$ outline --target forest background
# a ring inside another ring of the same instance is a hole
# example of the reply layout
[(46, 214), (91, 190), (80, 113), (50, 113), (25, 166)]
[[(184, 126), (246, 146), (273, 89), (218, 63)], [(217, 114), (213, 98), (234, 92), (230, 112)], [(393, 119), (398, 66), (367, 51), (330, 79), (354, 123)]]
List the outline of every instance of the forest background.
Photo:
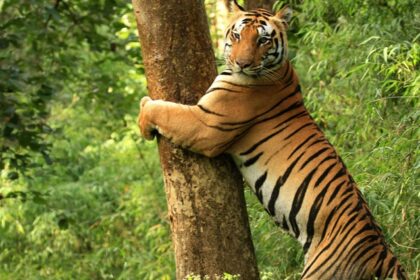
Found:
[[(0, 0), (0, 279), (174, 279), (175, 269), (166, 209), (166, 202), (155, 143), (141, 140), (136, 123), (139, 99), (147, 94), (145, 77), (132, 8), (129, 1), (104, 0), (92, 1), (76, 0), (72, 1)], [(392, 247), (413, 279), (420, 279), (420, 261), (419, 114), (420, 5), (414, 0), (375, 0), (310, 1), (290, 0), (296, 15), (289, 31), (290, 58), (300, 77), (306, 105), (350, 169)], [(275, 226), (253, 195), (245, 189), (252, 233), (260, 270), (264, 279), (298, 279), (303, 265), (303, 253), (298, 243)], [(206, 0), (206, 7), (219, 66), (223, 64), (220, 42), (226, 15), (220, 8), (224, 1)]]

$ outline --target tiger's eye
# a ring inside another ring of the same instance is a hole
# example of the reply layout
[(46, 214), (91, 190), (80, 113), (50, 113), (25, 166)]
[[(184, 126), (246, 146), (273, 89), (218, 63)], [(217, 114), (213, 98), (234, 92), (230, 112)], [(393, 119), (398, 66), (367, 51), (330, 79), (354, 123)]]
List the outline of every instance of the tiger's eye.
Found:
[(259, 37), (258, 43), (261, 45), (263, 45), (269, 42), (270, 41), (269, 38), (265, 37), (261, 37), (260, 39)]

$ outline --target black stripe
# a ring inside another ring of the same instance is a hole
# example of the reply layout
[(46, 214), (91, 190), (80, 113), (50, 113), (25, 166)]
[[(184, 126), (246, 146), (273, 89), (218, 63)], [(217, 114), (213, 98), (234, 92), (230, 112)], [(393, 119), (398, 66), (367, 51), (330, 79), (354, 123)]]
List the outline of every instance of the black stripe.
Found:
[(385, 258), (386, 258), (388, 252), (387, 251), (387, 247), (383, 245), (381, 246), (383, 246), (383, 250), (382, 250), (380, 255), (379, 257), (380, 261), (378, 269), (376, 269), (375, 277), (380, 278), (382, 274), (382, 270)]
[(246, 10), (240, 5), (239, 4), (237, 0), (233, 0), (234, 3), (239, 10), (244, 11)]
[(395, 265), (389, 272), (389, 275), (393, 275), (396, 268), (395, 269)]
[(294, 167), (297, 163), (300, 158), (299, 156), (298, 158), (294, 160), (290, 166), (287, 169), (283, 175), (279, 177), (275, 185), (270, 198), (268, 205), (268, 210), (271, 214), (273, 217), (275, 213), (275, 203), (278, 197), (281, 188), (287, 180)]
[[(338, 205), (334, 207), (334, 208), (330, 213), (324, 223), (324, 226), (319, 243), (321, 243), (323, 240), (330, 225), (330, 223), (332, 219), (337, 213), (344, 204), (345, 206), (347, 201), (351, 196), (351, 195), (342, 199)], [(344, 213), (351, 205), (352, 204), (348, 204), (338, 216), (336, 221), (339, 220)], [(340, 187), (345, 184), (345, 182), (343, 182), (339, 185)]]
[(315, 133), (312, 134), (303, 141), (300, 145), (296, 147), (288, 157), (287, 159), (289, 160), (296, 152), (298, 150), (304, 145), (317, 134)]
[[(351, 212), (349, 212), (349, 214), (358, 213), (363, 209), (363, 203), (359, 198), (358, 200), (356, 196), (357, 202), (355, 206)], [(349, 222), (351, 222), (350, 220)]]
[(340, 197), (342, 197), (348, 194), (349, 193), (352, 193), (352, 196), (353, 194), (352, 192), (354, 191), (354, 189), (352, 185), (348, 185), (346, 190), (342, 193)]
[(263, 9), (257, 9), (258, 12), (262, 15), (269, 17), (273, 16), (273, 14), (269, 13), (267, 10)]
[(379, 253), (377, 252), (373, 252), (373, 254), (363, 261), (364, 263), (359, 269), (356, 275), (365, 275), (366, 272), (368, 268), (370, 269), (368, 265), (368, 262), (371, 261), (372, 258), (379, 255)]
[[(357, 243), (352, 246), (346, 257), (347, 263), (348, 264), (350, 264), (350, 267), (354, 267), (354, 262), (352, 261), (358, 261), (364, 255), (372, 249), (380, 244), (376, 243), (372, 244), (366, 248), (353, 260), (353, 258), (359, 251), (360, 247), (364, 247), (363, 246), (368, 244), (373, 241), (377, 241), (377, 235), (373, 234), (369, 234), (363, 238), (358, 241)], [(364, 230), (362, 231), (366, 231), (365, 227)]]
[[(356, 237), (361, 234), (367, 231), (368, 230), (372, 230), (372, 226), (368, 224), (365, 224), (355, 235), (354, 234), (352, 238), (348, 243), (347, 241), (347, 246), (344, 247), (339, 255), (339, 256), (343, 256), (344, 251), (349, 249), (348, 244), (351, 244)], [(345, 229), (348, 225), (352, 225), (353, 226), (349, 229), (354, 229), (355, 226), (363, 222), (367, 216), (363, 215), (362, 217), (358, 217), (358, 219), (356, 220), (350, 216), (349, 215), (348, 221), (345, 227), (344, 227)], [(348, 255), (352, 252), (357, 249), (356, 245), (360, 243), (362, 245), (364, 245), (366, 240), (363, 240), (361, 243), (359, 239), (359, 242), (354, 245), (353, 246), (350, 250), (345, 256), (347, 260), (348, 263), (349, 261)], [(369, 239), (373, 239), (373, 238), (377, 239), (377, 235), (372, 233), (372, 234), (368, 236), (372, 237)], [(343, 233), (346, 237), (348, 235), (350, 231), (346, 232), (348, 233)], [(338, 251), (338, 248), (340, 248), (341, 244), (337, 247), (335, 251)], [(342, 229), (341, 229), (341, 233), (344, 230)]]
[[(325, 162), (331, 159), (336, 159), (336, 155), (335, 152), (331, 152), (328, 156), (325, 157), (322, 161), (318, 163), (318, 166), (322, 165)], [(337, 162), (334, 163), (337, 164)]]
[(277, 50), (278, 49), (279, 41), (278, 43), (278, 38), (274, 38), (273, 40), (275, 49)]
[(284, 43), (283, 34), (284, 33), (280, 32), (281, 47), (281, 51), (279, 57), (280, 59), (277, 61), (279, 62), (281, 61), (284, 54), (284, 49), (285, 51), (284, 47)]
[(274, 119), (281, 116), (282, 115), (289, 112), (302, 107), (302, 103), (301, 101), (297, 101), (284, 110), (279, 112), (274, 115), (270, 117), (264, 118), (266, 119), (262, 119), (255, 123), (256, 124), (258, 124), (269, 120)]
[[(316, 166), (306, 177), (297, 190), (295, 195), (293, 201), (289, 216), (289, 221), (290, 223), (296, 238), (298, 238), (300, 234), (300, 232), (296, 219), (297, 215), (301, 208), (310, 181), (317, 170)], [(301, 157), (304, 153), (303, 153), (299, 156)]]
[(283, 215), (282, 228), (287, 231), (289, 231), (289, 227), (287, 223), (286, 217)]
[[(358, 241), (351, 249), (348, 253), (352, 253), (349, 256), (347, 253), (346, 260), (347, 260), (346, 264), (346, 268), (350, 266), (350, 270), (348, 272), (350, 277), (352, 274), (353, 270), (357, 268), (356, 263), (358, 261), (367, 253), (372, 250), (372, 249), (378, 245), (377, 243), (373, 244), (372, 244), (359, 253), (359, 254), (355, 259), (354, 257), (359, 251), (360, 247), (364, 247), (362, 246), (368, 244), (371, 242), (377, 240), (377, 236), (375, 235), (367, 235), (367, 236)], [(355, 278), (359, 278), (361, 277), (357, 277)], [(354, 277), (351, 278), (354, 279)]]
[[(342, 270), (349, 271), (346, 269), (350, 264), (350, 268), (349, 275), (346, 276), (351, 278), (352, 279), (359, 279), (359, 277), (351, 277), (352, 270), (356, 268), (356, 267), (354, 262), (351, 262), (351, 260), (358, 251), (358, 249), (369, 241), (373, 241), (377, 239), (377, 236), (373, 235), (367, 235), (352, 246), (351, 250), (344, 256), (343, 256), (344, 250), (348, 249), (348, 247), (346, 246), (341, 252), (341, 254), (339, 254), (338, 258), (342, 257), (346, 258), (344, 259), (347, 260), (346, 265), (336, 267), (333, 273), (334, 276), (338, 270)], [(336, 265), (336, 263), (329, 265), (323, 272), (321, 276), (325, 274), (325, 272), (331, 269), (332, 265)], [(357, 235), (365, 231), (363, 228), (362, 229)], [(346, 245), (349, 245), (352, 243), (347, 241)], [(377, 245), (377, 244), (374, 245), (369, 247), (374, 247)], [(361, 257), (359, 257), (355, 259), (357, 260)], [(351, 241), (353, 241), (353, 237)], [(349, 253), (351, 253), (350, 257)]]
[(306, 252), (309, 247), (310, 247), (315, 230), (315, 227), (314, 227), (316, 219), (323, 202), (325, 195), (329, 189), (329, 188), (332, 183), (333, 182), (344, 174), (345, 174), (345, 170), (346, 169), (342, 168), (336, 174), (325, 186), (322, 191), (318, 194), (311, 208), (310, 213), (308, 218), (307, 227), (306, 234), (307, 232), (307, 239), (304, 245), (304, 251)]
[(259, 16), (266, 20), (267, 21), (269, 21), (269, 17), (264, 15), (257, 15)]
[[(291, 144), (292, 141), (289, 141), (284, 144), (284, 145), (280, 147), (273, 153), (270, 156), (266, 162), (265, 165), (267, 165), (270, 160), (277, 154), (281, 151), (284, 151), (285, 147)], [(307, 115), (308, 114), (303, 114), (306, 112), (302, 112), (301, 114), (295, 115), (297, 116), (293, 118), (299, 118)], [(286, 122), (282, 122), (283, 125)], [(289, 125), (285, 126), (287, 127), (291, 126)], [(278, 124), (276, 127), (277, 128)], [(284, 130), (283, 128), (282, 131)], [(288, 159), (290, 159), (289, 157)]]
[[(357, 268), (357, 271), (354, 273), (355, 277), (360, 278), (360, 280), (363, 275), (364, 274), (359, 274), (361, 269), (366, 268), (367, 264), (367, 263), (373, 256), (377, 255), (377, 252), (374, 251), (372, 255), (371, 255), (367, 258), (363, 260), (363, 263), (356, 266), (355, 263), (353, 265), (352, 263), (352, 267), (349, 273), (349, 275), (353, 275), (353, 271)], [(354, 262), (361, 259), (362, 258), (368, 253), (372, 251), (378, 244), (373, 244), (366, 248), (362, 251), (360, 253), (356, 258)]]
[(214, 125), (208, 125), (203, 122), (204, 125), (208, 127), (222, 131), (232, 131), (237, 130), (242, 128), (243, 127), (231, 128), (224, 128), (220, 126)]
[(312, 124), (314, 123), (310, 122), (308, 123), (307, 123), (297, 129), (286, 137), (285, 136), (284, 140), (287, 140), (293, 136), (306, 127), (314, 125)]
[(390, 275), (390, 269), (394, 268), (395, 262), (396, 264), (396, 260), (397, 260), (395, 256), (393, 256), (390, 261), (388, 265), (388, 268), (385, 274), (385, 277), (389, 277), (387, 276)]
[(263, 203), (263, 198), (261, 188), (265, 181), (267, 177), (267, 170), (265, 173), (258, 178), (255, 184), (255, 193), (260, 202)]
[[(330, 260), (334, 260), (333, 256), (338, 252), (338, 248), (345, 244), (351, 244), (354, 239), (360, 234), (364, 231), (363, 227), (360, 231), (355, 234), (351, 235), (351, 239), (347, 242), (343, 242), (346, 240), (341, 240), (340, 244), (333, 241), (339, 236), (338, 232), (335, 234), (333, 238), (328, 245), (323, 248), (313, 260), (310, 265), (306, 268), (301, 277), (301, 279), (308, 278), (314, 274), (319, 270)], [(306, 275), (310, 270), (314, 264), (316, 264), (319, 257), (330, 248), (332, 244), (339, 244), (337, 248), (333, 251), (333, 253), (326, 258), (312, 271), (307, 275)], [(354, 225), (358, 222), (354, 220), (353, 227), (349, 228), (347, 232), (343, 235), (345, 238), (350, 236), (349, 233), (352, 229), (353, 231)], [(345, 247), (342, 251), (346, 249), (347, 249), (346, 245)]]
[(231, 30), (230, 28), (228, 29), (227, 30), (225, 34), (225, 37), (226, 39), (229, 34)]
[(272, 32), (270, 35), (272, 37), (274, 37), (276, 35), (276, 31), (274, 28)]
[(404, 274), (405, 272), (405, 270), (400, 266), (398, 266), (397, 273), (398, 280), (399, 279), (403, 280), (407, 279)]
[[(224, 80), (220, 80), (219, 82), (230, 85), (237, 87), (243, 87), (245, 86), (241, 85), (234, 83), (230, 81)], [(247, 84), (246, 87), (248, 88), (257, 87), (261, 87), (261, 85), (255, 84)], [(284, 87), (283, 89), (285, 89)]]
[(240, 132), (233, 137), (233, 139), (228, 139), (227, 141), (220, 143), (216, 145), (215, 144), (215, 148), (220, 148), (222, 150), (227, 150), (227, 148), (231, 146), (237, 140), (242, 137), (242, 136), (248, 132), (247, 128), (246, 130), (245, 128), (244, 130)]
[[(361, 246), (365, 244), (368, 240), (372, 241), (376, 239), (377, 237), (376, 235), (372, 234), (366, 236), (359, 240), (356, 244), (352, 245), (351, 250), (344, 254), (345, 251), (349, 249), (349, 245), (353, 243), (353, 242), (358, 236), (362, 234), (367, 230), (369, 229), (368, 225), (366, 225), (355, 233), (351, 235), (350, 234), (350, 231), (354, 229), (355, 225), (363, 220), (366, 216), (362, 216), (362, 217), (352, 223), (352, 225), (347, 232), (342, 234), (346, 237), (350, 235), (351, 238), (348, 242), (341, 242), (338, 247), (334, 250), (332, 256), (338, 253), (338, 255), (335, 259), (337, 264), (338, 259), (342, 257), (343, 257), (347, 260), (347, 264), (350, 262), (349, 254), (353, 252), (357, 252), (357, 249)], [(343, 267), (337, 266), (333, 274), (334, 274), (340, 269), (345, 269), (349, 265), (344, 265)], [(339, 253), (338, 249), (342, 247), (343, 244), (343, 248), (342, 248)], [(325, 270), (329, 270), (331, 268), (331, 264), (330, 266)], [(325, 260), (322, 265), (320, 267), (324, 265), (326, 262)]]
[[(357, 215), (355, 213), (351, 214), (348, 214), (353, 211), (351, 209), (350, 212), (347, 213), (345, 211), (349, 210), (346, 206), (346, 209), (341, 213), (337, 216), (340, 218), (346, 213), (349, 218), (350, 217), (355, 216)], [(334, 232), (336, 232), (336, 228), (339, 223), (341, 220), (336, 219), (336, 220), (331, 230), (332, 234)], [(340, 231), (340, 227), (342, 231), (343, 230), (349, 225), (347, 224), (344, 225), (344, 227), (342, 223), (337, 230), (337, 235)], [(354, 199), (353, 194), (352, 192), (351, 194), (349, 194), (345, 197), (343, 199), (347, 200), (351, 198), (352, 199)], [(353, 205), (353, 201), (351, 201), (351, 206)]]
[(232, 92), (236, 93), (240, 92), (240, 91), (228, 89), (228, 88), (219, 87), (215, 87), (213, 88), (209, 88), (206, 92), (206, 94), (219, 90), (230, 92)]
[(289, 143), (291, 142), (287, 143), (282, 147), (281, 147), (278, 149), (273, 153), (271, 153), (271, 154), (265, 162), (264, 165), (266, 165), (274, 158), (272, 157), (276, 156), (281, 150), (282, 152), (285, 146), (286, 145), (291, 144)]
[[(330, 232), (332, 235), (335, 231), (335, 229), (344, 214), (346, 214), (346, 211), (352, 206), (352, 202), (350, 200), (350, 203), (345, 207), (344, 207), (342, 211), (338, 214), (334, 224), (330, 231)], [(347, 205), (345, 203), (350, 199), (352, 198), (352, 194), (350, 194), (345, 197), (343, 197), (342, 201), (337, 207), (336, 205), (337, 212), (343, 205)], [(323, 232), (321, 236), (320, 243), (325, 236), (326, 232), (327, 231), (329, 227), (330, 229), (329, 224), (325, 223)]]
[(358, 213), (356, 212), (350, 211), (350, 213), (347, 213), (348, 215), (347, 221), (341, 229), (341, 230), (336, 231), (339, 233), (337, 234), (344, 234), (344, 230), (346, 230), (349, 226), (353, 226), (349, 228), (351, 229), (354, 228), (357, 224), (358, 223), (363, 221), (366, 217), (366, 215), (364, 215), (361, 217), (359, 217), (357, 221), (353, 220), (357, 217), (358, 217)]
[[(299, 92), (300, 92), (300, 87), (298, 84), (297, 86), (294, 91), (293, 91), (288, 95), (275, 104), (267, 110), (266, 111), (255, 116), (247, 120), (239, 122), (224, 122), (221, 124), (226, 125), (235, 125), (246, 124), (254, 120), (259, 117), (264, 115), (268, 113), (277, 107), (286, 100), (291, 97), (295, 95)], [(290, 86), (288, 85), (287, 85), (280, 90), (278, 91), (280, 92), (284, 90)]]
[(345, 183), (347, 181), (343, 181), (342, 183), (335, 187), (334, 191), (331, 195), (327, 203), (327, 206), (331, 203), (341, 189), (341, 188)]
[(294, 115), (293, 115), (285, 120), (281, 122), (274, 127), (273, 128), (273, 129), (277, 128), (282, 125), (294, 119), (297, 119), (304, 116), (308, 115), (308, 112), (306, 111), (302, 111), (304, 112), (300, 112)]
[[(232, 82), (224, 80), (221, 80), (222, 83), (237, 87), (242, 87), (242, 86)], [(247, 86), (249, 86), (248, 84)]]
[(293, 73), (293, 69), (294, 68), (290, 67), (290, 63), (288, 60), (286, 63), (287, 68), (281, 79), (282, 80), (283, 80), (287, 77), (286, 76), (290, 75), (289, 72), (290, 70), (290, 73)]
[(245, 167), (248, 167), (255, 163), (261, 156), (264, 153), (262, 152), (259, 153), (255, 156), (245, 161), (244, 164)]
[(284, 80), (285, 83), (290, 83), (288, 82), (293, 81), (294, 76), (294, 72), (292, 66), (289, 75), (288, 73), (287, 79)]
[(273, 133), (262, 139), (256, 143), (250, 148), (246, 151), (239, 154), (241, 155), (247, 155), (253, 152), (256, 148), (270, 139), (276, 135), (280, 133), (288, 127), (289, 126), (286, 126), (278, 130)]
[[(339, 236), (342, 231), (346, 230), (348, 226), (352, 224), (353, 226), (348, 229), (347, 232), (342, 234), (341, 236), (344, 236), (344, 240), (343, 240), (342, 239), (340, 243), (336, 243), (339, 244), (339, 245), (333, 253), (333, 256), (337, 251), (337, 249), (341, 247), (341, 245), (345, 243), (343, 241), (350, 235), (348, 235), (352, 229), (353, 230), (357, 222), (358, 222), (362, 219), (355, 220), (355, 217), (349, 216), (348, 215), (348, 220), (352, 221), (354, 223), (347, 223), (347, 224), (343, 226), (342, 224), (338, 227), (337, 231), (334, 230), (339, 221), (337, 218), (333, 228), (334, 229), (330, 232), (335, 232), (332, 239), (330, 241), (326, 247), (319, 253), (310, 266), (314, 264), (319, 257), (328, 249), (332, 246), (331, 245), (335, 244), (335, 239)], [(340, 217), (344, 214), (351, 205), (349, 203), (348, 207), (344, 208), (342, 212), (339, 216)], [(348, 244), (350, 244), (353, 239), (364, 230), (362, 228), (362, 231), (361, 231), (352, 237), (352, 238)], [(327, 261), (326, 259), (324, 263)], [(322, 263), (321, 266), (323, 265)]]
[[(323, 180), (328, 175), (332, 168), (336, 166), (337, 163), (335, 162), (332, 164), (324, 170), (324, 171), (315, 183), (314, 188), (318, 187)], [(334, 157), (327, 157), (326, 159), (334, 159)], [(321, 164), (322, 163), (318, 164), (321, 165)], [(325, 159), (323, 160), (325, 161)]]
[[(239, 154), (242, 155), (246, 155), (251, 153), (259, 146), (270, 139), (271, 138), (280, 133), (290, 126), (292, 124), (289, 124), (287, 125), (264, 138), (258, 142), (256, 143), (247, 150)], [(297, 102), (293, 104), (288, 108), (279, 113), (278, 115), (283, 114), (287, 112), (297, 108), (301, 106), (301, 102)]]
[(304, 252), (307, 252), (312, 242), (312, 240), (314, 233), (314, 227), (315, 221), (321, 206), (323, 202), (324, 197), (327, 191), (327, 188), (324, 188), (321, 192), (316, 198), (313, 204), (312, 205), (308, 219), (306, 233), (307, 231), (307, 238), (305, 243), (303, 247)]
[(307, 149), (308, 149), (313, 146), (319, 143), (328, 143), (330, 145), (328, 141), (322, 136), (321, 137), (313, 142), (310, 143), (310, 145), (308, 145)]
[(321, 149), (311, 156), (301, 165), (300, 170), (301, 170), (310, 162), (319, 156), (323, 153), (331, 148), (332, 147), (325, 147)]
[(214, 112), (206, 108), (200, 104), (196, 105), (203, 111), (206, 113), (218, 116), (225, 116), (225, 115)]

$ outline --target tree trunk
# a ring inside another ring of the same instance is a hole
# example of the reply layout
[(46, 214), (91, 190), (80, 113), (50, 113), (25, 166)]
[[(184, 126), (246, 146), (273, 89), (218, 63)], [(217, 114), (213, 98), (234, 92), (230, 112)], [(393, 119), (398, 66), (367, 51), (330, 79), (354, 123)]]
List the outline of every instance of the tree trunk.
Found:
[[(174, 146), (161, 137), (158, 142), (161, 164), (163, 171), (176, 263), (176, 271), (177, 279), (182, 279), (189, 274), (214, 276), (221, 275), (225, 272), (232, 274), (240, 274), (242, 279), (259, 279), (258, 272), (249, 226), (243, 192), (242, 178), (228, 157), (223, 156), (213, 160)], [(196, 104), (199, 98), (204, 94), (216, 75), (215, 61), (210, 39), (203, 1), (191, 0), (132, 0), (135, 13), (150, 96), (154, 99), (161, 99), (188, 104)]]
[(246, 9), (249, 10), (258, 8), (262, 8), (268, 10), (268, 11), (272, 11), (273, 4), (277, 1), (275, 0), (246, 0)]

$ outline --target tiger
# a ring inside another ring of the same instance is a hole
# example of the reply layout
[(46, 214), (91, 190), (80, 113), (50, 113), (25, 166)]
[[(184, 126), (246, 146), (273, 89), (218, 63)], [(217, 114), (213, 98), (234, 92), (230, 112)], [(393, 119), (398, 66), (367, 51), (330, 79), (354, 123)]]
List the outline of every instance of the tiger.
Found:
[(381, 229), (373, 217), (365, 201), (343, 162), (304, 106), (299, 79), (287, 57), (287, 30), (292, 17), (292, 9), (287, 5), (276, 13), (261, 9), (246, 11), (234, 0), (231, 23), (226, 30), (224, 52), (226, 67), (217, 77), (196, 105), (186, 105), (143, 97), (140, 102), (138, 122), (143, 137), (148, 140), (154, 139), (155, 135), (160, 134), (175, 144), (208, 157), (215, 157), (223, 153), (230, 155), (246, 181), (261, 203), (277, 224), (299, 241), (305, 253), (305, 262), (301, 278), (307, 280), (340, 279), (408, 279), (405, 271), (387, 244)]

